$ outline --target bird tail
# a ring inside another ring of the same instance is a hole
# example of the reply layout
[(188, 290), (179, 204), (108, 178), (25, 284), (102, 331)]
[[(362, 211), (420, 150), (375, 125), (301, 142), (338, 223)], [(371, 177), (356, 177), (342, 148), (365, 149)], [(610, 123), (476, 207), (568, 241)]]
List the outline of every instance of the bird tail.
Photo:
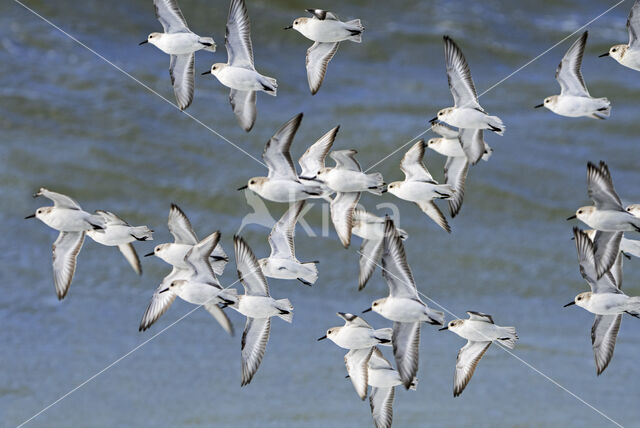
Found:
[(316, 262), (307, 262), (302, 264), (306, 266), (307, 267), (312, 271), (309, 273), (304, 275), (302, 278), (303, 279), (311, 284), (315, 283), (317, 281), (318, 277), (318, 273), (316, 265)]
[(237, 289), (233, 288), (229, 288), (227, 289), (223, 289), (220, 293), (218, 297), (221, 299), (225, 301), (224, 304), (226, 306), (231, 306), (236, 303), (238, 299), (237, 296)]
[(417, 389), (418, 379), (414, 377), (410, 385), (409, 389), (415, 391)]
[(436, 192), (439, 196), (437, 197), (440, 199), (450, 199), (453, 195), (455, 192), (455, 190), (452, 185), (448, 184), (440, 184), (435, 186), (436, 188)]
[(216, 44), (213, 39), (214, 38), (208, 37), (200, 37), (198, 41), (200, 43), (204, 45), (205, 45), (204, 50), (211, 52), (216, 52)]
[(392, 328), (384, 328), (376, 330), (375, 329), (374, 337), (380, 341), (380, 343), (378, 344), (384, 345), (391, 346), (392, 334)]
[(277, 315), (286, 322), (291, 323), (293, 318), (293, 307), (288, 299), (281, 299), (276, 301), (276, 308), (281, 312)]
[(265, 92), (270, 95), (275, 96), (277, 95), (277, 87), (278, 87), (276, 79), (271, 77), (263, 76), (262, 83), (261, 81), (263, 88), (264, 92)]
[(431, 309), (428, 309), (427, 314), (431, 320), (431, 323), (435, 325), (444, 325), (444, 313), (440, 311), (436, 311)]
[(133, 232), (132, 234), (135, 239), (139, 241), (144, 241), (153, 240), (152, 233), (154, 232), (151, 230), (146, 226), (137, 226), (139, 227), (134, 227), (132, 231)]
[(408, 233), (404, 230), (399, 228), (396, 228), (396, 230), (401, 240), (407, 240), (409, 236), (408, 237)]
[(373, 173), (371, 174), (367, 174), (368, 179), (368, 191), (376, 195), (380, 195), (383, 193), (385, 184), (381, 173)]
[(600, 119), (604, 119), (610, 116), (611, 110), (611, 105), (610, 101), (606, 98), (598, 98), (597, 101), (599, 102), (597, 111), (592, 115), (595, 118)]
[(348, 21), (344, 24), (348, 25), (347, 30), (351, 32), (352, 36), (347, 39), (357, 43), (361, 43), (362, 39), (361, 38), (361, 34), (364, 29), (359, 18), (354, 20)]
[(505, 130), (505, 126), (500, 118), (496, 116), (488, 116), (488, 124), (490, 128), (490, 130), (495, 132), (499, 135), (503, 135)]
[(513, 349), (518, 338), (515, 327), (502, 327), (502, 334), (505, 334), (505, 337), (498, 338), (499, 342), (508, 348)]

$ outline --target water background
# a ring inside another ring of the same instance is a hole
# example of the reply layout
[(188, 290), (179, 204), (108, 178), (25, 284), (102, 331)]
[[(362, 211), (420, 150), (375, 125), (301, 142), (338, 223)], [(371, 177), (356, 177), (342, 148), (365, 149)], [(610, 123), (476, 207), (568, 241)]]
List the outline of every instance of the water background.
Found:
[[(165, 223), (171, 201), (183, 207), (200, 237), (220, 229), (224, 248), (232, 255), (232, 236), (251, 209), (236, 188), (266, 169), (11, 0), (0, 4), (0, 199), (0, 279), (0, 424), (16, 426), (193, 309), (179, 300), (147, 333), (136, 328), (152, 293), (169, 268), (158, 259), (143, 259), (144, 276), (137, 277), (117, 251), (86, 240), (69, 294), (63, 302), (56, 301), (51, 274), (51, 245), (57, 232), (24, 217), (46, 202), (30, 198), (41, 185), (73, 196), (88, 210), (108, 209), (134, 224), (146, 224), (155, 230), (155, 242), (136, 245), (140, 255), (170, 238)], [(470, 170), (462, 213), (451, 222), (453, 233), (448, 236), (414, 206), (386, 194), (381, 198), (365, 195), (361, 202), (373, 211), (377, 203), (396, 203), (401, 211), (400, 225), (410, 233), (405, 249), (419, 289), (461, 318), (468, 309), (492, 314), (497, 324), (517, 326), (520, 339), (515, 354), (624, 426), (638, 426), (640, 321), (624, 317), (613, 361), (603, 375), (596, 377), (590, 338), (592, 316), (580, 308), (561, 306), (587, 287), (579, 274), (570, 223), (563, 220), (581, 205), (586, 205), (586, 161), (607, 160), (619, 194), (625, 203), (640, 202), (639, 74), (598, 55), (628, 38), (624, 23), (632, 2), (627, 1), (591, 25), (582, 72), (592, 95), (610, 97), (613, 115), (606, 121), (562, 118), (532, 106), (559, 90), (554, 78), (555, 67), (576, 35), (482, 97), (481, 104), (506, 122), (506, 136), (486, 135), (494, 157)], [(331, 126), (342, 125), (334, 149), (356, 148), (361, 165), (368, 167), (424, 130), (438, 109), (452, 104), (444, 70), (441, 36), (449, 33), (463, 49), (480, 93), (614, 4), (610, 1), (333, 1), (314, 3), (283, 1), (248, 1), (257, 70), (279, 80), (278, 98), (258, 94), (258, 120), (249, 135), (239, 128), (228, 104), (228, 91), (211, 76), (196, 76), (196, 97), (188, 112), (257, 158), (271, 134), (298, 111), (306, 113), (292, 150), (295, 159)], [(244, 318), (230, 310), (238, 334), (228, 338), (204, 310), (198, 310), (32, 421), (29, 426), (306, 426), (370, 426), (369, 404), (358, 400), (349, 381), (344, 379), (343, 351), (329, 342), (315, 342), (328, 327), (342, 324), (335, 311), (360, 312), (388, 291), (378, 271), (363, 292), (357, 292), (357, 246), (343, 250), (333, 232), (328, 238), (309, 238), (299, 229), (295, 246), (300, 260), (321, 260), (319, 281), (311, 289), (294, 282), (269, 281), (274, 298), (288, 297), (296, 307), (293, 326), (275, 319), (265, 358), (251, 385), (240, 388), (240, 339)], [(490, 348), (461, 398), (451, 397), (455, 357), (464, 340), (426, 325), (422, 334), (418, 392), (397, 390), (393, 426), (605, 426), (610, 422), (495, 345)], [(166, 98), (174, 100), (168, 74), (168, 57), (151, 45), (137, 46), (151, 31), (161, 31), (150, 1), (28, 1), (27, 5)], [(337, 11), (343, 19), (361, 18), (366, 28), (361, 45), (344, 42), (332, 62), (321, 90), (312, 98), (307, 87), (303, 56), (311, 43), (299, 34), (280, 30), (310, 6)], [(181, 9), (194, 32), (215, 37), (219, 52), (196, 54), (196, 72), (206, 71), (213, 62), (225, 62), (224, 29), (228, 5), (226, 1), (180, 0)], [(242, 232), (260, 258), (268, 254), (267, 228), (250, 225)], [(625, 291), (640, 295), (640, 260), (625, 261)], [(398, 164), (404, 150), (375, 167), (388, 182), (403, 179)], [(426, 162), (436, 179), (442, 179), (443, 157), (428, 151)], [(318, 234), (322, 227), (322, 210), (317, 203), (308, 219)], [(233, 260), (221, 280), (227, 285), (236, 279)], [(366, 318), (377, 328), (389, 324), (375, 313)], [(267, 204), (277, 219), (285, 206)]]

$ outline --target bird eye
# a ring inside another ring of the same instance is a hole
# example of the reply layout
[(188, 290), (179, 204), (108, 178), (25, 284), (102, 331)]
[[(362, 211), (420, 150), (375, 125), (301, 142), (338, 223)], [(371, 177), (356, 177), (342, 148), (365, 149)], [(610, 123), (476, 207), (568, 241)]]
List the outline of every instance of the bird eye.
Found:
[(578, 210), (578, 214), (582, 214), (582, 210)]
[(442, 116), (443, 114), (444, 113), (440, 112), (439, 111), (438, 116)]
[(579, 302), (582, 298), (583, 297), (578, 297), (577, 299)]
[(297, 20), (296, 20), (294, 21), (294, 25), (296, 25), (300, 22)]
[(613, 51), (611, 52), (616, 52), (617, 50), (617, 48), (615, 48), (611, 50)]

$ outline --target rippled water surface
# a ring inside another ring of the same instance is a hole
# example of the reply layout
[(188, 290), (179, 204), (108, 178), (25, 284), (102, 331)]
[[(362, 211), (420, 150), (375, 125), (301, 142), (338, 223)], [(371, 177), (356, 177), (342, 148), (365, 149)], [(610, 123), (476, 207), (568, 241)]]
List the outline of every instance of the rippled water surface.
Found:
[[(147, 224), (155, 230), (155, 243), (170, 240), (165, 223), (171, 201), (185, 209), (200, 237), (220, 229), (224, 248), (232, 254), (232, 236), (251, 209), (236, 188), (265, 171), (262, 166), (158, 97), (174, 100), (167, 71), (169, 58), (151, 45), (137, 46), (150, 32), (160, 30), (151, 1), (26, 1), (27, 5), (127, 73), (129, 78), (13, 1), (0, 4), (0, 159), (1, 225), (0, 278), (0, 416), (3, 425), (16, 426), (193, 309), (179, 300), (147, 333), (136, 328), (153, 290), (169, 269), (159, 259), (143, 259), (144, 276), (137, 277), (116, 250), (86, 241), (68, 297), (58, 303), (51, 281), (51, 244), (57, 234), (41, 223), (22, 220), (43, 202), (29, 196), (42, 185), (73, 196), (88, 210), (109, 209), (135, 224)], [(455, 315), (471, 309), (492, 314), (498, 324), (516, 325), (521, 339), (512, 357), (497, 347), (490, 348), (461, 398), (452, 398), (452, 381), (456, 355), (464, 340), (429, 326), (423, 327), (418, 391), (396, 391), (394, 426), (604, 426), (611, 422), (539, 374), (538, 370), (624, 426), (638, 425), (640, 321), (625, 317), (613, 361), (603, 375), (596, 377), (590, 341), (591, 315), (577, 307), (561, 308), (586, 286), (579, 273), (567, 215), (586, 203), (585, 162), (606, 160), (624, 202), (640, 202), (639, 131), (640, 74), (597, 56), (626, 39), (625, 20), (632, 1), (628, 0), (592, 24), (582, 71), (592, 94), (612, 100), (612, 117), (606, 121), (561, 118), (532, 107), (559, 90), (554, 79), (555, 68), (571, 41), (566, 41), (481, 97), (482, 105), (507, 123), (506, 136), (486, 135), (494, 156), (470, 171), (462, 213), (451, 222), (453, 234), (443, 233), (414, 206), (389, 196), (363, 196), (362, 203), (373, 211), (378, 203), (396, 203), (401, 211), (400, 224), (411, 235), (405, 246), (419, 289)], [(251, 134), (240, 130), (228, 104), (228, 92), (213, 77), (196, 75), (196, 99), (187, 112), (259, 159), (265, 143), (279, 125), (300, 111), (306, 113), (292, 150), (294, 157), (334, 125), (342, 125), (334, 148), (356, 148), (361, 165), (368, 167), (424, 131), (437, 109), (451, 105), (444, 69), (441, 35), (450, 34), (464, 50), (481, 93), (614, 4), (608, 1), (332, 1), (248, 1), (257, 70), (279, 79), (278, 98), (258, 94), (258, 120)], [(320, 279), (312, 289), (276, 279), (269, 282), (276, 298), (288, 297), (296, 307), (293, 326), (276, 319), (263, 363), (250, 386), (240, 388), (240, 334), (228, 338), (204, 310), (196, 311), (33, 420), (30, 426), (366, 426), (371, 423), (368, 403), (359, 401), (344, 374), (343, 351), (329, 342), (315, 342), (328, 327), (341, 324), (335, 311), (359, 312), (388, 291), (378, 271), (363, 292), (357, 292), (357, 240), (348, 251), (341, 248), (335, 235), (311, 239), (299, 228), (295, 246), (301, 260), (320, 260)], [(344, 42), (330, 65), (322, 90), (312, 98), (307, 87), (303, 57), (310, 43), (299, 34), (280, 30), (310, 6), (335, 10), (344, 18), (361, 18), (366, 28), (362, 45)], [(213, 62), (226, 62), (223, 43), (228, 1), (180, 0), (181, 8), (193, 31), (216, 38), (219, 52), (196, 54), (196, 71), (206, 71)], [(242, 232), (260, 258), (268, 254), (267, 228), (250, 224)], [(625, 291), (640, 295), (640, 261), (625, 261)], [(389, 181), (403, 179), (398, 166), (402, 150), (375, 167)], [(322, 233), (322, 208), (316, 203), (307, 219), (316, 234)], [(430, 151), (425, 162), (439, 180), (444, 159)], [(227, 285), (237, 279), (232, 261), (221, 280)], [(388, 325), (378, 314), (366, 317), (376, 328)], [(230, 313), (238, 334), (242, 329), (243, 317)], [(141, 255), (152, 250), (153, 242), (136, 245)], [(267, 204), (276, 219), (285, 207)]]

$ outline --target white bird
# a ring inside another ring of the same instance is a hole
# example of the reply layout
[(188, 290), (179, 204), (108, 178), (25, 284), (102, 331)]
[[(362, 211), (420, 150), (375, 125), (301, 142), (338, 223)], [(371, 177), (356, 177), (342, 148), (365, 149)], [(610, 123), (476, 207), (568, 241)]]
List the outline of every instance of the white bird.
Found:
[(373, 329), (364, 319), (349, 313), (339, 312), (336, 314), (346, 322), (343, 326), (329, 328), (324, 336), (317, 339), (319, 341), (329, 339), (339, 347), (350, 350), (357, 349), (370, 348), (377, 345), (386, 345), (391, 343), (392, 333), (392, 328)]
[(425, 148), (424, 140), (420, 140), (406, 152), (401, 161), (400, 167), (405, 176), (405, 180), (390, 183), (387, 188), (389, 192), (401, 199), (416, 203), (420, 209), (446, 231), (450, 233), (451, 230), (446, 219), (433, 200), (436, 199), (449, 199), (453, 197), (455, 193), (454, 187), (450, 184), (438, 184), (433, 178), (423, 163), (423, 159)]
[(584, 116), (599, 119), (604, 119), (610, 116), (611, 106), (608, 98), (594, 98), (590, 96), (582, 76), (581, 67), (584, 50), (589, 32), (585, 31), (582, 35), (569, 49), (558, 66), (556, 73), (556, 79), (560, 85), (561, 89), (560, 95), (553, 95), (545, 98), (543, 103), (534, 107), (536, 108), (545, 107), (559, 115), (569, 117), (579, 117)]
[(228, 58), (227, 63), (216, 63), (212, 65), (210, 70), (201, 74), (212, 74), (224, 85), (231, 89), (229, 98), (234, 113), (243, 129), (248, 132), (252, 129), (256, 118), (256, 91), (262, 91), (275, 97), (277, 93), (277, 83), (276, 79), (262, 75), (255, 70), (249, 20), (247, 9), (243, 0), (231, 0), (226, 29), (225, 44)]
[(359, 19), (344, 22), (340, 21), (334, 13), (319, 9), (306, 9), (314, 16), (311, 18), (303, 17), (295, 19), (292, 25), (284, 29), (294, 29), (315, 43), (307, 50), (306, 61), (307, 76), (310, 90), (313, 95), (317, 93), (323, 81), (328, 64), (335, 54), (341, 41), (349, 40), (361, 44), (361, 33), (365, 30)]
[(353, 221), (353, 211), (357, 205), (361, 192), (367, 191), (377, 195), (383, 194), (384, 186), (383, 176), (379, 173), (368, 174), (363, 172), (355, 157), (357, 150), (340, 150), (331, 152), (330, 156), (336, 163), (335, 167), (323, 168), (318, 172), (317, 179), (324, 182), (326, 186), (337, 193), (330, 204), (331, 218), (340, 240), (344, 247), (348, 248), (350, 244)]
[(325, 159), (332, 146), (340, 127), (339, 124), (325, 134), (306, 150), (304, 154), (299, 158), (298, 162), (301, 168), (299, 178), (303, 183), (307, 183), (313, 186), (320, 186), (322, 189), (322, 194), (319, 196), (331, 202), (329, 195), (334, 192), (326, 184), (317, 178), (318, 173), (325, 168)]
[[(390, 428), (392, 423), (393, 413), (393, 405), (395, 390), (395, 386), (404, 384), (398, 372), (393, 368), (388, 360), (383, 355), (380, 350), (376, 347), (369, 359), (368, 364), (368, 384), (372, 387), (370, 395), (370, 406), (375, 428)], [(416, 390), (417, 379), (414, 378), (408, 389)]]
[(263, 273), (267, 277), (281, 279), (292, 279), (297, 280), (306, 285), (310, 286), (317, 280), (318, 276), (316, 265), (316, 261), (303, 263), (299, 262), (295, 255), (295, 247), (294, 240), (296, 224), (305, 204), (304, 200), (295, 203), (286, 211), (278, 222), (274, 225), (268, 238), (271, 249), (271, 253), (269, 257), (260, 259), (259, 263)]
[[(352, 220), (353, 220), (352, 234), (361, 237), (362, 241), (359, 253), (359, 266), (358, 289), (362, 290), (379, 264), (382, 256), (385, 225), (386, 219), (375, 215), (357, 207), (353, 212)], [(408, 236), (407, 232), (399, 228), (395, 228), (402, 240), (406, 240)]]
[(194, 94), (194, 64), (195, 52), (202, 49), (212, 52), (216, 52), (216, 45), (212, 37), (200, 37), (189, 29), (176, 0), (154, 0), (156, 15), (163, 27), (164, 33), (151, 33), (145, 41), (139, 44), (151, 43), (170, 56), (170, 66), (169, 71), (178, 107), (182, 110), (186, 109), (192, 103)]
[(455, 397), (459, 396), (463, 391), (471, 379), (478, 363), (492, 342), (496, 341), (510, 349), (513, 349), (518, 338), (515, 327), (503, 327), (495, 325), (491, 315), (481, 313), (472, 311), (467, 311), (469, 319), (459, 319), (450, 321), (447, 326), (440, 329), (452, 331), (461, 337), (467, 340), (467, 344), (459, 350), (456, 365), (454, 379), (454, 387), (453, 392)]
[(431, 130), (440, 135), (440, 138), (432, 138), (427, 141), (427, 147), (444, 156), (451, 157), (460, 157), (465, 156), (471, 164), (475, 164), (481, 159), (487, 162), (492, 154), (493, 150), (484, 140), (484, 132), (480, 129), (462, 129), (458, 130), (443, 123), (433, 121)]
[(248, 188), (265, 199), (275, 202), (292, 202), (322, 195), (322, 189), (320, 185), (314, 186), (300, 181), (290, 154), (290, 148), (296, 133), (300, 125), (303, 116), (301, 112), (280, 127), (267, 143), (262, 156), (269, 170), (267, 177), (254, 177), (248, 180), (248, 184), (239, 188), (240, 191)]
[(143, 316), (138, 331), (143, 331), (149, 328), (160, 316), (166, 312), (177, 296), (190, 303), (203, 306), (220, 324), (229, 334), (233, 335), (233, 328), (230, 321), (222, 309), (227, 306), (237, 301), (237, 291), (233, 289), (222, 289), (209, 261), (212, 252), (218, 244), (220, 236), (220, 232), (214, 232), (190, 248), (184, 257), (183, 261), (185, 268), (174, 266), (170, 274), (166, 276), (156, 289)]
[(448, 81), (450, 90), (454, 100), (454, 106), (440, 110), (431, 121), (438, 120), (459, 128), (488, 129), (502, 136), (506, 127), (498, 116), (490, 116), (480, 105), (468, 64), (461, 50), (450, 37), (444, 35), (444, 48)]
[(270, 332), (270, 317), (277, 316), (291, 324), (293, 316), (293, 307), (288, 299), (275, 300), (270, 295), (267, 281), (261, 269), (258, 261), (250, 248), (241, 237), (234, 236), (234, 245), (238, 276), (244, 287), (246, 294), (237, 296), (237, 303), (229, 305), (247, 318), (241, 345), (242, 369), (242, 378), (241, 387), (251, 382), (252, 378), (259, 367), (264, 355)]
[(605, 163), (601, 161), (598, 167), (589, 161), (587, 165), (587, 189), (589, 198), (594, 202), (594, 206), (584, 206), (579, 208), (574, 215), (567, 218), (569, 220), (576, 218), (594, 229), (607, 232), (628, 231), (640, 231), (640, 219), (624, 209), (619, 197), (616, 192), (613, 183), (608, 167)]
[(640, 0), (636, 0), (629, 14), (627, 21), (627, 30), (629, 34), (629, 40), (628, 44), (620, 44), (612, 46), (607, 53), (600, 55), (600, 57), (610, 56), (622, 65), (632, 69), (640, 71), (640, 43), (638, 39), (638, 36), (640, 32)]
[[(152, 256), (156, 256), (172, 266), (182, 269), (189, 269), (188, 265), (185, 261), (185, 256), (192, 247), (199, 242), (190, 222), (186, 215), (177, 205), (172, 203), (168, 219), (168, 228), (174, 239), (174, 243), (165, 243), (155, 246), (154, 251), (145, 255), (145, 257)], [(211, 253), (210, 262), (216, 275), (221, 275), (229, 259), (219, 243)]]
[(613, 268), (598, 280), (596, 273), (596, 249), (586, 233), (574, 227), (574, 234), (581, 274), (590, 286), (591, 291), (578, 294), (573, 301), (563, 306), (577, 305), (596, 315), (592, 329), (591, 335), (598, 376), (605, 370), (612, 358), (621, 320), (624, 313), (640, 319), (640, 297), (629, 297), (621, 291), (622, 279), (622, 257), (618, 256), (617, 261)]
[(68, 196), (41, 188), (33, 197), (43, 196), (53, 201), (54, 206), (41, 207), (36, 210), (35, 214), (29, 215), (24, 219), (37, 218), (48, 226), (60, 232), (52, 247), (53, 253), (53, 269), (55, 290), (59, 300), (63, 299), (67, 293), (75, 272), (77, 257), (84, 241), (85, 232), (92, 230), (103, 230), (105, 225), (102, 217), (83, 211), (79, 204)]
[(153, 231), (146, 226), (131, 226), (126, 222), (113, 213), (107, 211), (97, 210), (96, 213), (104, 219), (104, 230), (97, 231), (91, 230), (86, 232), (88, 236), (98, 243), (107, 246), (117, 246), (120, 251), (132, 267), (137, 274), (142, 275), (142, 270), (139, 258), (132, 244), (135, 241), (142, 241), (153, 240), (152, 235)]
[(364, 312), (372, 310), (378, 313), (385, 318), (394, 322), (392, 339), (394, 355), (397, 367), (404, 385), (408, 389), (416, 375), (418, 368), (420, 333), (420, 322), (427, 322), (433, 325), (444, 325), (444, 316), (443, 312), (433, 310), (420, 299), (411, 271), (407, 262), (403, 244), (391, 220), (387, 218), (385, 227), (384, 250), (382, 258), (382, 274), (389, 288), (389, 296), (375, 301)]

